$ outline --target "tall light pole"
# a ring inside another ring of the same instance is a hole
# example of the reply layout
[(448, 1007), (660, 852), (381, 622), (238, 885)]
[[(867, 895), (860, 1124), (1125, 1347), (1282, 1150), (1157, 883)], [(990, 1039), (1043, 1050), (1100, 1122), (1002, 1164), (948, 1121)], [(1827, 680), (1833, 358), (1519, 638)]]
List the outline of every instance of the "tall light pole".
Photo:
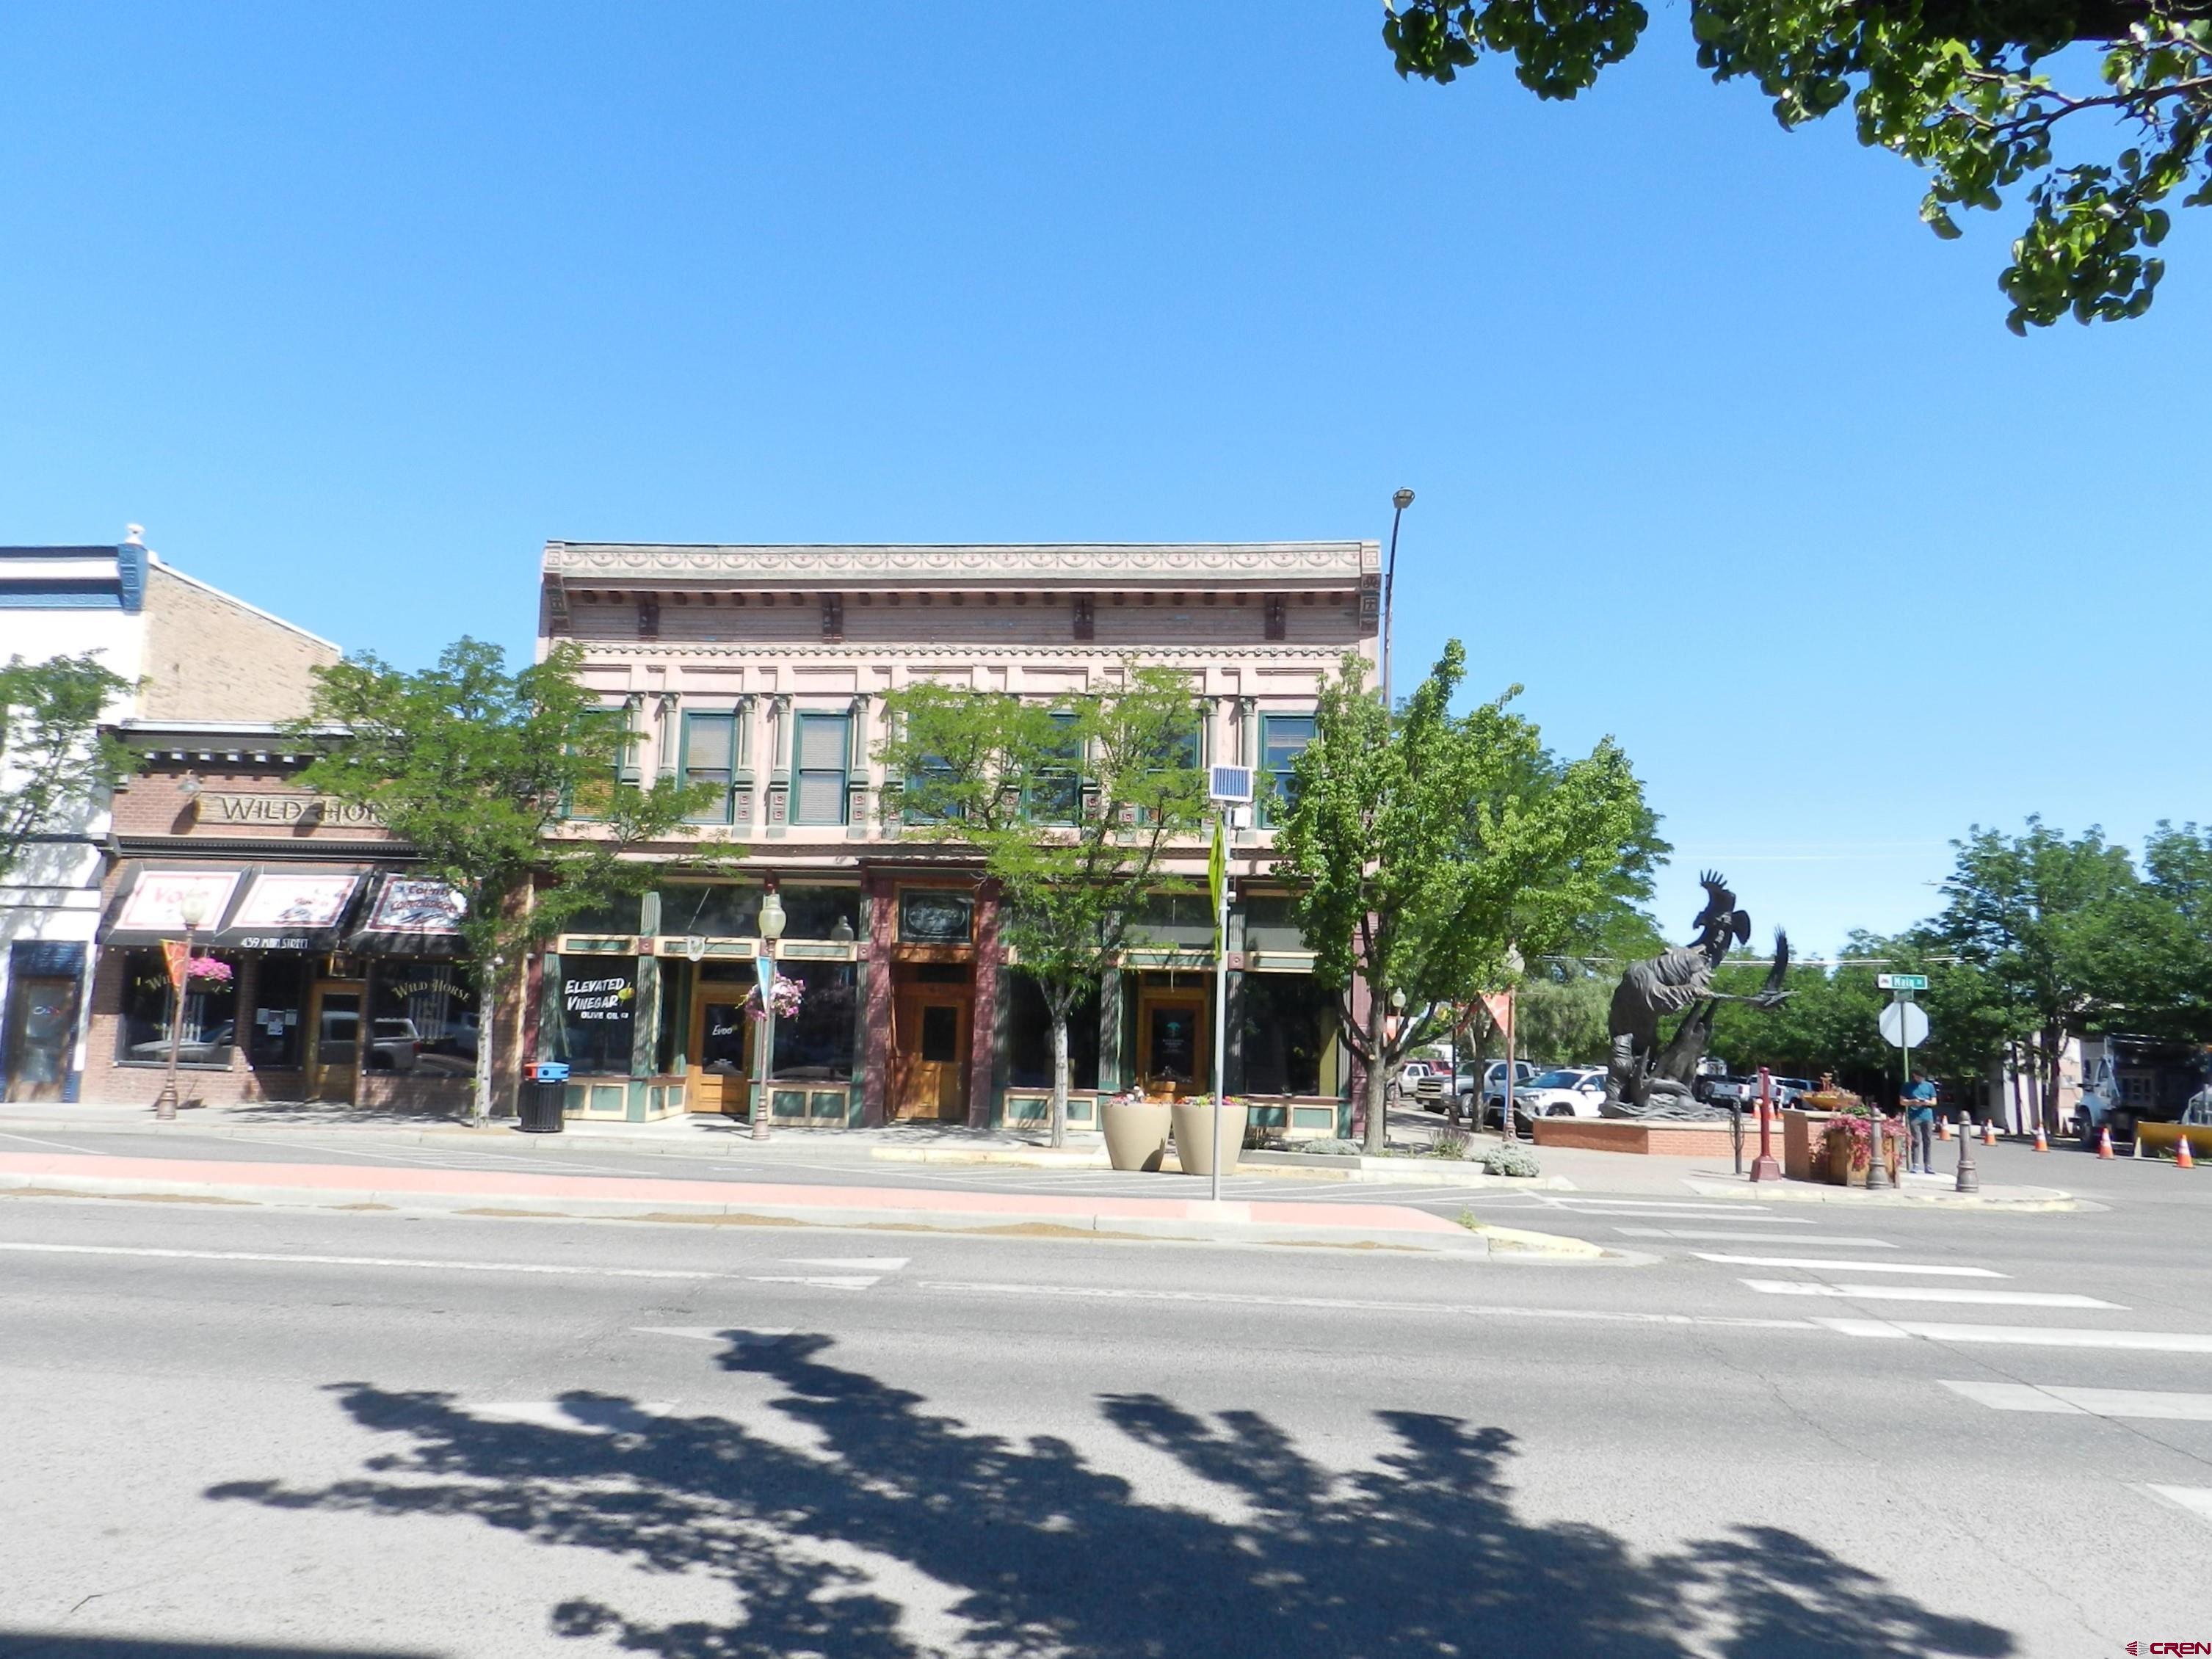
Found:
[(769, 1139), (776, 1014), (773, 995), (776, 979), (775, 945), (786, 929), (787, 919), (777, 892), (772, 887), (764, 893), (758, 923), (762, 942), (762, 953), (757, 974), (763, 1010), (761, 1050), (757, 1068), (756, 1096), (750, 1138), (758, 1142)]
[(1382, 593), (1382, 690), (1387, 720), (1392, 708), (1392, 633), (1395, 567), (1400, 524), (1403, 513), (1415, 500), (1414, 491), (1402, 487), (1393, 494), (1394, 516)]
[(178, 914), (185, 929), (184, 952), (180, 971), (171, 972), (172, 997), (170, 1042), (165, 1081), (155, 1103), (156, 1121), (174, 1121), (179, 1102), (178, 1076), (186, 990), (190, 981), (194, 937), (198, 927), (207, 918), (206, 894), (197, 887), (187, 887), (179, 896)]

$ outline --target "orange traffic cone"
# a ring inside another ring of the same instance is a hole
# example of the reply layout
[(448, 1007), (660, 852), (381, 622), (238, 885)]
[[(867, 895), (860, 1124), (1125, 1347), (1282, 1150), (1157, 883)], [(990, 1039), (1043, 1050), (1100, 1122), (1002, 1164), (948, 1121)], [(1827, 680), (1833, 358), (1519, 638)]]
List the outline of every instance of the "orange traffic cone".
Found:
[(1937, 1127), (1937, 1139), (1947, 1141), (1952, 1139), (1951, 1125), (1948, 1120), (1939, 1119)]
[(2194, 1160), (2188, 1137), (2185, 1130), (2178, 1138), (2176, 1145), (2176, 1161), (2178, 1167), (2186, 1170), (2193, 1168)]
[(2097, 1156), (2102, 1160), (2111, 1160), (2115, 1157), (2109, 1124), (2100, 1129)]
[(2033, 1150), (2038, 1152), (2048, 1152), (2049, 1149), (2046, 1134), (2042, 1126), (2039, 1124), (2035, 1131), (2034, 1146)]
[(1993, 1118), (1984, 1121), (1982, 1139), (1984, 1146), (1993, 1146), (1997, 1144), (1997, 1133)]

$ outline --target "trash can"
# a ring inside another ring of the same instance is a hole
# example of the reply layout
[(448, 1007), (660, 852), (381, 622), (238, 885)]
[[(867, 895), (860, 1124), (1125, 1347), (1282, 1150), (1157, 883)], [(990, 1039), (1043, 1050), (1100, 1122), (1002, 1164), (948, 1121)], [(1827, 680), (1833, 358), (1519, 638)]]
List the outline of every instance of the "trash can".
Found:
[(566, 1086), (570, 1067), (564, 1062), (539, 1062), (532, 1067), (532, 1081), (522, 1091), (518, 1126), (522, 1132), (538, 1133), (559, 1133), (564, 1127)]

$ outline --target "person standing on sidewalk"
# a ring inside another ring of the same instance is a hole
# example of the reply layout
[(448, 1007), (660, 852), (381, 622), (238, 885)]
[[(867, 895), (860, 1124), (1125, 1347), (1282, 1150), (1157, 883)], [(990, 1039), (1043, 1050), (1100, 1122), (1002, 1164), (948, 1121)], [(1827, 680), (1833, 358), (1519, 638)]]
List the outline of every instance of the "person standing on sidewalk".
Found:
[(1934, 1173), (1932, 1152), (1937, 1094), (1936, 1086), (1923, 1072), (1915, 1067), (1912, 1084), (1899, 1103), (1908, 1114), (1909, 1145), (1908, 1172)]

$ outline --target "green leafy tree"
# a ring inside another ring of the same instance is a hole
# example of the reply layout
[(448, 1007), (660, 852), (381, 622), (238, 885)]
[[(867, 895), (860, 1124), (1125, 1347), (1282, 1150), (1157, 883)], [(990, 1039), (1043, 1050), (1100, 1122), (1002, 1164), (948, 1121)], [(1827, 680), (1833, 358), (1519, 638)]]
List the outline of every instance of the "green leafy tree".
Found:
[(1050, 1142), (1065, 1145), (1069, 1078), (1068, 1022), (1075, 1008), (1115, 965), (1149, 898), (1174, 885), (1163, 866), (1170, 848), (1198, 830), (1206, 810), (1204, 780), (1196, 765), (1200, 714), (1182, 675), (1125, 664), (1118, 689), (1037, 702), (921, 682), (885, 696), (888, 734), (878, 752), (888, 779), (883, 812), (905, 837), (972, 847), (1001, 895), (1003, 938), (1040, 990), (1050, 1018), (1053, 1056)]
[(102, 714), (111, 701), (131, 689), (130, 684), (101, 664), (94, 653), (30, 662), (15, 656), (0, 672), (0, 877), (14, 872), (34, 838), (52, 832), (106, 797), (132, 769), (131, 751), (100, 729)]
[(1927, 929), (1928, 935), (1986, 977), (1986, 1003), (2001, 1010), (2008, 1029), (2025, 1038), (2039, 1110), (2046, 1131), (2057, 1133), (2057, 1073), (2066, 1037), (2083, 1031), (2115, 1006), (2112, 994), (2135, 948), (2130, 935), (2141, 915), (2139, 879), (2124, 849), (2107, 843), (2095, 828), (2071, 840), (2032, 816), (2019, 836), (1976, 826), (1958, 842), (1954, 873), (1942, 884), (1947, 907)]
[(2130, 1028), (2147, 1034), (2195, 1042), (2212, 1042), (2212, 830), (2189, 823), (2178, 827), (2162, 821), (2147, 838), (2142, 849), (2141, 902), (2124, 938), (2134, 948), (2121, 953), (2113, 968), (2125, 981), (2119, 997), (2130, 1006)]
[[(1625, 757), (1608, 738), (1584, 758), (1547, 769), (1538, 727), (1506, 708), (1519, 688), (1456, 717), (1449, 708), (1465, 675), (1464, 649), (1455, 640), (1394, 718), (1366, 684), (1364, 661), (1352, 653), (1321, 693), (1314, 739), (1296, 763), (1291, 799), (1277, 841), (1278, 869), (1301, 886), (1293, 908), (1320, 977), (1337, 989), (1340, 1030), (1364, 1069), (1366, 1147), (1377, 1154), (1385, 1147), (1387, 1091), (1407, 1054), (1447, 1032), (1457, 1011), (1481, 993), (1510, 985), (1513, 952), (1529, 961), (1554, 954), (1616, 896), (1624, 854), (1644, 822), (1640, 788)], [(1404, 1018), (1392, 1018), (1394, 994), (1403, 992)], [(1364, 1008), (1353, 996), (1356, 980), (1368, 989)]]
[[(2139, 316), (2150, 304), (2164, 264), (2151, 252), (2169, 231), (2168, 198), (2195, 207), (2212, 200), (2212, 10), (2203, 0), (1691, 0), (1688, 21), (1698, 64), (1718, 81), (1750, 80), (1771, 99), (1778, 121), (1793, 129), (1851, 104), (1860, 143), (1896, 153), (1929, 175), (1920, 216), (1942, 237), (1957, 237), (1956, 210), (1999, 210), (2006, 191), (2025, 186), (2028, 217), (2000, 280), (2014, 332), (2071, 315), (2081, 322)], [(1519, 82), (1542, 99), (1572, 99), (1637, 47), (1650, 17), (1640, 0), (1585, 0), (1550, 7), (1517, 0), (1389, 0), (1382, 32), (1401, 74), (1449, 82), (1488, 52), (1512, 58)]]
[[(432, 669), (406, 673), (367, 653), (318, 670), (311, 712), (293, 731), (321, 750), (299, 778), (302, 786), (376, 811), (396, 838), (413, 848), (421, 875), (448, 884), (465, 902), (460, 930), (473, 965), (480, 1006), (474, 1110), (480, 1119), (490, 1113), (496, 1011), (510, 988), (517, 996), (525, 953), (586, 910), (649, 887), (664, 866), (630, 857), (638, 848), (668, 838), (707, 805), (710, 790), (662, 780), (646, 788), (617, 782), (618, 766), (633, 741), (625, 709), (607, 707), (580, 680), (580, 647), (563, 643), (542, 662), (509, 672), (500, 648), (466, 637), (447, 647)], [(708, 867), (736, 850), (724, 843), (684, 862)]]

